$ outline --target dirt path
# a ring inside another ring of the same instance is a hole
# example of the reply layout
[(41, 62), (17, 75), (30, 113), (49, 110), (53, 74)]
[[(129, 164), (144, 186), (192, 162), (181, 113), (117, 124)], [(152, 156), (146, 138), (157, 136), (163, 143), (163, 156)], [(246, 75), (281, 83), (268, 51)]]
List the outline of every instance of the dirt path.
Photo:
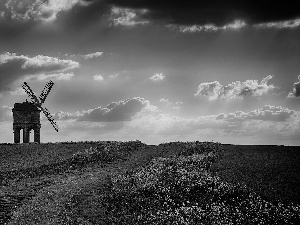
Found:
[(93, 165), (80, 171), (76, 171), (72, 174), (68, 173), (57, 175), (55, 177), (39, 178), (32, 182), (36, 184), (39, 182), (43, 185), (43, 178), (45, 183), (51, 179), (52, 185), (39, 190), (33, 198), (26, 204), (17, 209), (14, 213), (13, 218), (9, 224), (94, 224), (97, 220), (97, 224), (101, 224), (101, 219), (105, 212), (104, 208), (98, 200), (105, 186), (107, 177), (112, 174), (121, 173), (143, 166), (150, 162), (152, 158), (161, 157), (167, 157), (180, 150), (168, 148), (163, 149), (157, 146), (147, 146), (141, 148), (134, 152), (125, 159), (114, 162), (105, 166)]

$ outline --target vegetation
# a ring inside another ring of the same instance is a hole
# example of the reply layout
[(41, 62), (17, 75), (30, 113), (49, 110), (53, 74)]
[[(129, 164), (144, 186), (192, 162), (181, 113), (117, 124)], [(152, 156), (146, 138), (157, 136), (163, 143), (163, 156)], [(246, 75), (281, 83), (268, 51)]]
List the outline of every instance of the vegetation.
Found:
[[(29, 173), (32, 177), (41, 179), (47, 173), (58, 178), (59, 174), (67, 174), (71, 171), (82, 171), (80, 176), (68, 175), (60, 182), (50, 182), (47, 187), (42, 187), (35, 192), (31, 202), (25, 203), (19, 208), (15, 209), (13, 218), (9, 224), (39, 224), (48, 218), (47, 224), (298, 224), (300, 220), (300, 203), (290, 199), (278, 198), (276, 202), (270, 200), (272, 195), (266, 196), (254, 177), (250, 176), (254, 170), (263, 178), (270, 167), (262, 166), (266, 161), (277, 175), (279, 168), (287, 168), (289, 163), (281, 161), (284, 157), (277, 152), (259, 153), (255, 146), (249, 147), (254, 152), (237, 150), (238, 146), (224, 146), (219, 143), (207, 142), (179, 142), (165, 143), (158, 146), (147, 146), (139, 141), (131, 142), (103, 142), (81, 143), (76, 144), (70, 143), (58, 144), (56, 148), (56, 154), (65, 156), (55, 160), (48, 156), (38, 156), (49, 158), (46, 164), (27, 168), (28, 171), (41, 171), (46, 168), (48, 172), (26, 173), (21, 166), (17, 171), (22, 171), (24, 180)], [(135, 167), (131, 164), (131, 168), (119, 173), (87, 170), (85, 168), (99, 167), (107, 163), (112, 163), (119, 167), (119, 160), (128, 160), (127, 156), (137, 157), (141, 151), (140, 159), (142, 166)], [(92, 183), (88, 177), (98, 176), (101, 182)], [(54, 144), (44, 144), (43, 149), (48, 145), (49, 151), (53, 151), (49, 146), (53, 148)], [(66, 153), (57, 153), (62, 149), (71, 149)], [(278, 188), (282, 188), (284, 184), (279, 183)], [(299, 187), (289, 186), (295, 190)], [(88, 146), (81, 149), (77, 146)], [(35, 148), (39, 145), (29, 145)], [(147, 158), (147, 162), (142, 160), (142, 158)], [(251, 185), (251, 179), (256, 185)], [(156, 153), (147, 155), (151, 151)], [(11, 180), (16, 180), (12, 175)], [(149, 159), (155, 155), (155, 159)], [(13, 171), (5, 171), (9, 174)], [(99, 177), (106, 173), (105, 177)]]
[(225, 145), (221, 157), (212, 165), (211, 169), (212, 173), (217, 175), (228, 182), (236, 184), (240, 183), (245, 185), (252, 190), (259, 194), (262, 198), (275, 204), (280, 203), (288, 203), (292, 202), (300, 205), (300, 175), (300, 150), (298, 146), (258, 146), (252, 145), (248, 146), (230, 145)]
[[(138, 141), (121, 142), (111, 141), (106, 142), (103, 141), (99, 142), (81, 142), (76, 144), (72, 143), (50, 143), (38, 145), (32, 144), (24, 144), (0, 145), (0, 153), (4, 154), (1, 159), (0, 182), (0, 225), (9, 220), (15, 210), (19, 207), (20, 210), (31, 209), (30, 205), (24, 204), (31, 200), (36, 201), (40, 204), (46, 204), (47, 188), (53, 189), (53, 193), (58, 192), (56, 196), (63, 196), (67, 193), (68, 198), (59, 197), (62, 202), (66, 201), (71, 195), (75, 193), (78, 187), (76, 182), (69, 184), (65, 186), (60, 184), (71, 177), (75, 179), (80, 179), (80, 176), (86, 172), (83, 171), (93, 165), (97, 168), (101, 168), (106, 164), (119, 160), (123, 160), (133, 152), (146, 145)], [(53, 210), (54, 205), (49, 205), (49, 211)], [(86, 149), (79, 148), (83, 146), (90, 147)], [(37, 199), (42, 199), (46, 201), (42, 203)]]
[(159, 158), (152, 161), (150, 165), (127, 174), (112, 176), (110, 190), (102, 200), (108, 205), (107, 211), (108, 213), (107, 222), (112, 222), (118, 224), (296, 224), (300, 219), (300, 209), (299, 205), (287, 205), (279, 204), (275, 205), (264, 200), (259, 196), (245, 187), (237, 184), (232, 184), (222, 181), (216, 176), (212, 176), (207, 170), (218, 155), (220, 151), (220, 145), (217, 143), (205, 143), (201, 144), (191, 143), (179, 143), (185, 147), (179, 157), (167, 158)]
[(95, 149), (95, 147), (99, 151), (106, 146), (111, 149), (114, 149), (114, 152), (118, 151), (120, 147), (121, 149), (128, 148), (127, 149), (132, 148), (132, 149), (146, 145), (137, 140), (135, 141), (122, 142), (114, 141), (100, 141), (70, 142), (49, 143), (37, 144), (30, 143), (28, 144), (1, 144), (0, 147), (0, 171), (12, 171), (22, 169), (31, 168), (35, 168), (46, 165), (52, 165), (60, 163), (64, 163), (69, 160), (75, 154), (85, 154), (82, 152), (91, 151), (86, 149)]

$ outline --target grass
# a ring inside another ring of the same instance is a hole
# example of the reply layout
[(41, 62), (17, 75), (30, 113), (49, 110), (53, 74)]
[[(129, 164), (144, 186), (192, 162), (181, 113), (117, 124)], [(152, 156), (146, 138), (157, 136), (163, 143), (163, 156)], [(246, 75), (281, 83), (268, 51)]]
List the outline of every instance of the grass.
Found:
[[(297, 193), (297, 180), (289, 186), (291, 192), (284, 192), (285, 180), (293, 180), (299, 173), (296, 163), (298, 155), (297, 149), (280, 147), (272, 146), (268, 148), (260, 146), (223, 146), (219, 143), (205, 142), (181, 142), (167, 143), (134, 151), (123, 143), (108, 144), (103, 142), (75, 152), (66, 156), (65, 161), (72, 170), (82, 169), (82, 175), (77, 177), (67, 175), (62, 182), (50, 185), (39, 190), (31, 201), (16, 210), (10, 224), (41, 224), (45, 223), (50, 224), (298, 224), (300, 220), (300, 206), (298, 202), (292, 200), (292, 193)], [(124, 161), (129, 165), (120, 169), (118, 173), (112, 171), (98, 175), (90, 170), (85, 170), (102, 161), (115, 162), (115, 166), (121, 166), (116, 160), (125, 159), (128, 154), (132, 156)], [(276, 184), (273, 189), (277, 188), (277, 192), (269, 193), (261, 187)], [(92, 177), (97, 176), (102, 178), (96, 182), (86, 179), (87, 175)], [(272, 183), (277, 174), (277, 183)], [(274, 196), (279, 198), (272, 202)], [(283, 197), (279, 197), (280, 190)], [(290, 177), (285, 176), (290, 173)]]
[[(46, 165), (50, 165), (59, 163), (69, 159), (74, 155), (72, 154), (78, 154), (83, 152), (87, 149), (103, 146), (114, 146), (119, 143), (120, 144), (122, 142), (110, 141), (99, 141), (97, 142), (88, 141), (84, 142), (69, 142), (53, 143), (31, 144), (0, 144), (0, 172), (9, 171), (30, 168), (35, 168)], [(144, 145), (138, 141), (131, 141), (129, 142), (124, 142), (122, 146), (127, 145), (133, 147), (138, 147)]]
[[(207, 170), (212, 164), (218, 156), (219, 145), (210, 143), (206, 147), (204, 152), (199, 144), (200, 154), (196, 152), (197, 147), (191, 150), (186, 151), (178, 157), (168, 158), (160, 158), (152, 161), (150, 165), (127, 174), (112, 176), (109, 190), (101, 201), (108, 205), (107, 223), (122, 224), (297, 224), (300, 220), (300, 209), (299, 205), (292, 205), (274, 204), (264, 200), (254, 192), (250, 191), (246, 186), (224, 182), (220, 178), (209, 173)], [(205, 154), (208, 150), (210, 154)]]
[[(80, 185), (84, 186), (89, 179), (86, 169), (90, 170), (91, 175), (107, 164), (119, 160), (123, 160), (133, 152), (145, 145), (138, 141), (131, 142), (105, 142), (79, 143), (78, 146), (87, 145), (92, 146), (87, 149), (78, 149), (77, 144), (68, 143), (64, 144), (24, 145), (2, 145), (1, 151), (5, 153), (9, 149), (16, 154), (16, 157), (6, 157), (1, 160), (7, 165), (12, 164), (12, 170), (5, 170), (0, 172), (0, 206), (1, 210), (0, 217), (0, 223), (2, 224), (10, 219), (13, 210), (16, 220), (20, 222), (15, 224), (41, 224), (41, 221), (36, 223), (35, 217), (39, 219), (55, 217), (66, 215), (65, 203), (78, 190)], [(73, 145), (75, 150), (63, 152), (66, 148)], [(28, 159), (26, 156), (31, 147), (33, 151)], [(47, 154), (48, 150), (55, 153), (53, 158)], [(31, 162), (37, 159), (41, 162), (45, 159), (44, 164)], [(21, 217), (26, 222), (22, 223), (17, 218)], [(57, 155), (64, 155), (64, 157), (57, 159)], [(47, 217), (37, 216), (41, 213)], [(56, 220), (58, 218), (51, 218), (52, 222)], [(40, 152), (37, 151), (40, 146)], [(23, 146), (24, 152), (21, 151)]]
[(219, 176), (224, 180), (231, 183), (241, 183), (245, 185), (268, 201), (275, 203), (277, 202), (294, 203), (300, 204), (300, 175), (300, 147), (284, 146), (244, 146), (226, 145), (228, 146), (223, 146), (224, 150), (221, 157), (215, 162), (211, 169), (213, 173)]

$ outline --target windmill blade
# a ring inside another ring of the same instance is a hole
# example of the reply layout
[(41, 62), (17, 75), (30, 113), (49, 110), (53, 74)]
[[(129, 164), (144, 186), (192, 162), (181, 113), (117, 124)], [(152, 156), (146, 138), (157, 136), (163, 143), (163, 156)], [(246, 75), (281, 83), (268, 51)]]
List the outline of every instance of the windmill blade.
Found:
[(51, 89), (54, 84), (55, 83), (50, 80), (46, 85), (39, 97), (40, 101), (40, 104), (42, 104), (46, 101), (45, 100)]
[(24, 84), (22, 86), (25, 91), (32, 100), (35, 105), (39, 107), (40, 105), (40, 103), (38, 99), (35, 95), (33, 91), (31, 89), (27, 84), (25, 81)]
[(57, 124), (55, 123), (54, 119), (51, 115), (47, 108), (44, 108), (40, 106), (39, 108), (41, 109), (50, 122), (56, 131), (58, 132), (58, 128), (59, 128)]

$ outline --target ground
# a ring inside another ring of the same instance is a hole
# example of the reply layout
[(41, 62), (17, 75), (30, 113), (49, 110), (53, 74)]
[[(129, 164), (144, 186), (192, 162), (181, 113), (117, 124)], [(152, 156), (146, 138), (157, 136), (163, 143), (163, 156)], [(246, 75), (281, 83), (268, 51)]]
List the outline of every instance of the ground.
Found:
[[(74, 153), (79, 149), (91, 147), (91, 144), (77, 143), (79, 144), (41, 145), (23, 145), (1, 146), (0, 151), (2, 155), (0, 178), (1, 178), (0, 193), (0, 223), (17, 224), (106, 224), (100, 219), (105, 217), (107, 209), (99, 200), (108, 187), (109, 178), (114, 174), (122, 174), (146, 166), (153, 158), (170, 156), (181, 151), (181, 147), (148, 145), (132, 148), (126, 156), (109, 162), (93, 162), (77, 168), (70, 169), (70, 165), (66, 163)], [(225, 145), (222, 156), (211, 166), (211, 172), (226, 181), (245, 184), (268, 200), (276, 200), (299, 203), (299, 191), (297, 187), (300, 182), (298, 176), (300, 169), (298, 165), (300, 152), (298, 147), (263, 146), (243, 146)]]

